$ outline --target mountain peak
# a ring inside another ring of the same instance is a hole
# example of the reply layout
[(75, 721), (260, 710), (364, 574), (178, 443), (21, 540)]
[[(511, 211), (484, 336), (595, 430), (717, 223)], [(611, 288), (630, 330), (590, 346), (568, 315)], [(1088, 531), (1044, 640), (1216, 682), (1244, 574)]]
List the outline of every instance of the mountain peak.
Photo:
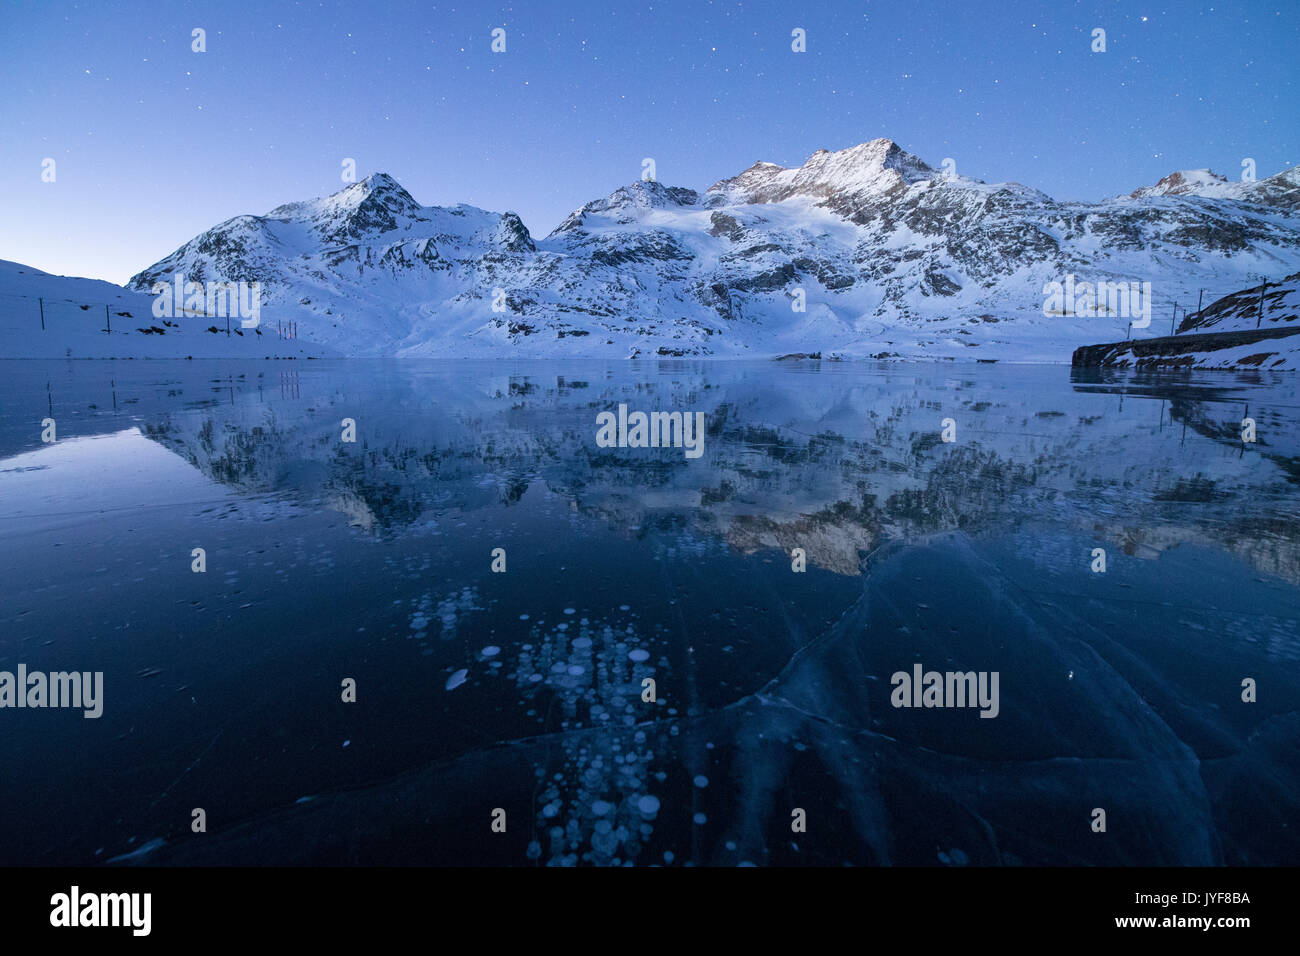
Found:
[(1222, 199), (1244, 201), (1289, 209), (1300, 208), (1300, 167), (1292, 167), (1267, 178), (1235, 181), (1206, 168), (1176, 171), (1162, 178), (1154, 185), (1140, 188), (1130, 193), (1127, 198), (1139, 200), (1164, 197), (1181, 197), (1203, 199)]
[(840, 194), (888, 193), (921, 180), (933, 178), (936, 171), (914, 155), (907, 152), (887, 138), (879, 138), (837, 151), (818, 149), (798, 168), (788, 169), (772, 163), (759, 162), (735, 177), (715, 183), (708, 192), (737, 194), (742, 202), (774, 202), (797, 195), (825, 198)]
[(267, 218), (280, 219), (321, 221), (360, 216), (364, 218), (380, 214), (382, 219), (396, 215), (412, 215), (418, 213), (422, 206), (391, 176), (383, 172), (376, 172), (323, 198), (291, 203), (277, 207), (267, 214)]
[(699, 199), (698, 193), (688, 188), (668, 186), (654, 180), (638, 180), (617, 189), (605, 199), (589, 202), (572, 213), (552, 231), (554, 235), (582, 227), (592, 215), (612, 217), (613, 221), (621, 223), (629, 222), (641, 210), (676, 208), (695, 205)]
[(393, 188), (398, 189), (402, 188), (393, 177), (385, 172), (380, 171), (371, 174), (365, 177), (360, 181), (360, 185), (366, 186), (371, 189)]
[(935, 171), (916, 156), (903, 150), (898, 144), (888, 138), (879, 138), (837, 151), (820, 149), (813, 153), (805, 163), (802, 169), (847, 179), (870, 178), (885, 170), (894, 170), (909, 182), (928, 177)]
[(1222, 192), (1222, 187), (1230, 185), (1225, 177), (1207, 168), (1200, 169), (1175, 171), (1162, 178), (1154, 185), (1139, 188), (1130, 194), (1130, 198), (1142, 198), (1165, 195), (1197, 195), (1218, 194)]
[(394, 213), (409, 213), (418, 211), (421, 207), (407, 191), (390, 175), (384, 172), (377, 172), (369, 175), (360, 181), (350, 185), (328, 197), (326, 201), (338, 198), (342, 200), (340, 205), (347, 204), (358, 206), (367, 201), (381, 204)]

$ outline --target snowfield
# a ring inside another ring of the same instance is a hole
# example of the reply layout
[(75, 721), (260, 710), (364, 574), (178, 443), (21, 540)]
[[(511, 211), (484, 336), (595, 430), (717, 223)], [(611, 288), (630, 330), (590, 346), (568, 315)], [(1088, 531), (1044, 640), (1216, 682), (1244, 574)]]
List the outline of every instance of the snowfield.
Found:
[(242, 329), (239, 317), (231, 318), (229, 335), (225, 318), (191, 316), (169, 319), (154, 318), (152, 295), (126, 289), (101, 280), (55, 276), (21, 264), (0, 260), (0, 358), (141, 358), (273, 358), (282, 359), (332, 356), (338, 353), (300, 337), (296, 340), (279, 338), (273, 319), (268, 326), (265, 312), (258, 330)]

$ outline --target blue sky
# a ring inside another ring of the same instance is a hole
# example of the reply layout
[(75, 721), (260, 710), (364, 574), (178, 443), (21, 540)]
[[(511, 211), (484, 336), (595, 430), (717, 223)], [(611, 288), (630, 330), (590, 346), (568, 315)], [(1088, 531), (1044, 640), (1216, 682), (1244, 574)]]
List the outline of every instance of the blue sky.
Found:
[[(423, 204), (467, 204), (518, 212), (536, 237), (544, 236), (572, 209), (640, 177), (643, 157), (654, 157), (660, 182), (702, 189), (761, 160), (797, 166), (818, 148), (838, 149), (885, 135), (934, 165), (951, 156), (959, 173), (994, 182), (1018, 180), (1060, 198), (1095, 199), (1130, 191), (1177, 169), (1207, 167), (1237, 179), (1244, 156), (1255, 159), (1260, 179), (1300, 162), (1299, 56), (1300, 2), (1270, 2), (885, 2), (538, 2), (517, 4), (400, 2), (6, 3), (0, 10), (0, 167), (8, 173), (0, 217), (0, 256), (53, 272), (122, 282), (220, 220), (339, 190), (342, 160), (355, 158), (358, 175), (388, 171)], [(794, 28), (806, 30), (807, 53), (790, 50)], [(506, 29), (506, 52), (492, 53), (492, 29)], [(205, 29), (207, 52), (192, 52), (191, 30)], [(1090, 51), (1096, 27), (1106, 29), (1106, 53)], [(55, 159), (55, 183), (41, 182), (44, 159)]]

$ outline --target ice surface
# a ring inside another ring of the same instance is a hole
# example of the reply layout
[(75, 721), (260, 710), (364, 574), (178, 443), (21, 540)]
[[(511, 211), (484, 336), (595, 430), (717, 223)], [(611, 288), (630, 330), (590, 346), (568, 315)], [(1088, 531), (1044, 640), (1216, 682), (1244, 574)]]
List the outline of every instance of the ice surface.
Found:
[[(795, 863), (948, 865), (1277, 863), (1297, 859), (1300, 525), (1295, 478), (1300, 449), (1295, 381), (1263, 375), (1089, 376), (1031, 369), (702, 367), (408, 370), (315, 367), (302, 378), (303, 399), (268, 398), (254, 368), (188, 371), (18, 365), (0, 385), (1, 669), (40, 651), (104, 670), (114, 693), (88, 750), (64, 722), (0, 739), (0, 799), (30, 807), (22, 827), (3, 825), (2, 858), (76, 863), (133, 853), (135, 833), (166, 839), (145, 862), (296, 863), (371, 862), (569, 865)], [(699, 462), (593, 448), (592, 413), (636, 386), (649, 407), (702, 406), (711, 428)], [(912, 666), (1000, 671), (1001, 713), (892, 708), (890, 676)], [(370, 424), (364, 456), (329, 442), (345, 410)], [(187, 809), (219, 801), (226, 821), (200, 841), (188, 838)], [(131, 786), (94, 799), (75, 783), (111, 771)], [(47, 448), (32, 427), (53, 406), (68, 440)], [(510, 572), (492, 575), (484, 542), (508, 541)], [(364, 706), (338, 705), (339, 676), (357, 676)], [(509, 809), (510, 830), (489, 840), (485, 806)], [(1259, 422), (1260, 442), (1242, 446), (1238, 428), (1245, 413)], [(1102, 806), (1112, 822), (1104, 839), (1090, 831), (1088, 811)], [(1254, 705), (1239, 699), (1243, 675), (1268, 689)], [(790, 841), (791, 808), (807, 810), (809, 831)], [(208, 574), (188, 571), (195, 544), (208, 547)], [(1108, 550), (1106, 574), (1088, 570), (1094, 546)], [(945, 416), (958, 419), (958, 443), (938, 438)], [(808, 571), (791, 572), (790, 549), (806, 548)], [(643, 679), (656, 681), (658, 701), (642, 701)], [(42, 757), (53, 749), (72, 755), (64, 768)]]

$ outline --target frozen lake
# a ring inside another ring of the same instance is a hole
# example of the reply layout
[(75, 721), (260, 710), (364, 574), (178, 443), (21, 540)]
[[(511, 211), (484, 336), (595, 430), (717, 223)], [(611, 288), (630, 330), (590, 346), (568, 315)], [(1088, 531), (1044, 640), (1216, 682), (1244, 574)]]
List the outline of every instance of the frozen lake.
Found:
[[(0, 862), (7, 864), (155, 863), (716, 864), (1295, 864), (1300, 854), (1300, 385), (1293, 375), (1080, 373), (1067, 368), (937, 364), (500, 362), (0, 362), (0, 670), (103, 672), (102, 717), (71, 709), (0, 709)], [(598, 444), (597, 415), (628, 411), (704, 413), (701, 452)], [(998, 674), (996, 717), (972, 707), (895, 707), (893, 674), (927, 671)], [(193, 809), (205, 810), (208, 833), (191, 832)]]

